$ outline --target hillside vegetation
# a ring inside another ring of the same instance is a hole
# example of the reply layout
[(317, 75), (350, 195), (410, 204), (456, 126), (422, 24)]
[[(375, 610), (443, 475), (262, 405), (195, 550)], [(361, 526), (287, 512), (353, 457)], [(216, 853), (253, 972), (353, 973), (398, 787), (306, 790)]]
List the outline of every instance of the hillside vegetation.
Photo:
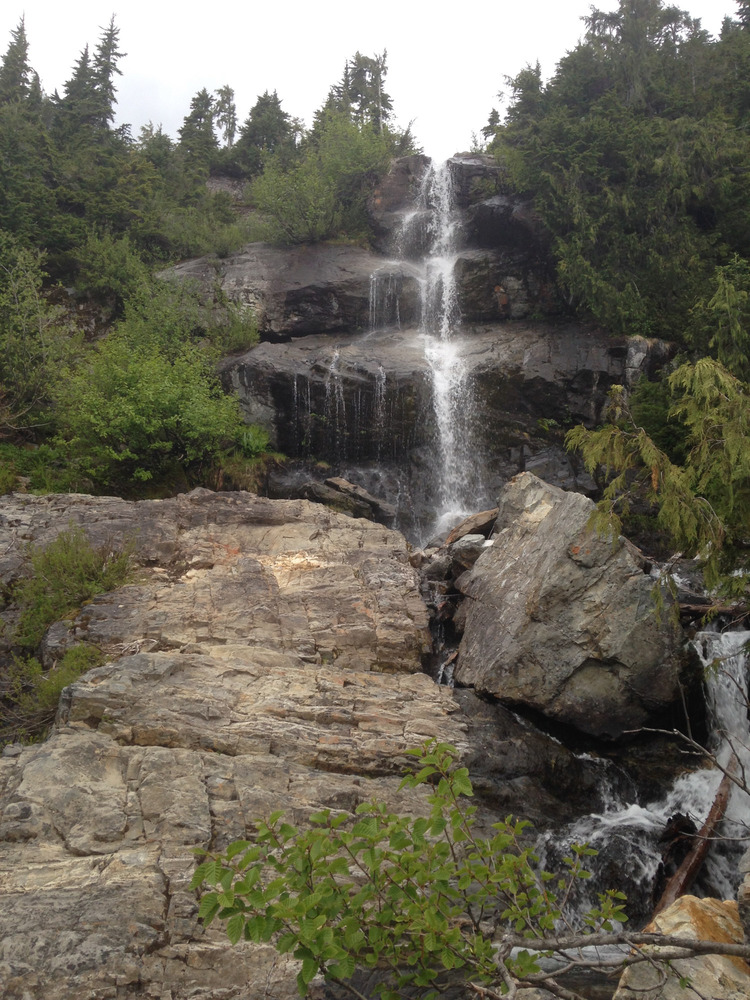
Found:
[(223, 257), (254, 238), (290, 244), (338, 237), (365, 242), (369, 237), (365, 205), (370, 189), (394, 155), (413, 149), (412, 135), (392, 127), (392, 101), (385, 90), (386, 58), (354, 55), (308, 131), (282, 109), (277, 93), (262, 93), (240, 127), (231, 86), (193, 97), (176, 141), (150, 123), (135, 138), (127, 126), (115, 128), (116, 84), (124, 54), (114, 18), (103, 31), (93, 52), (84, 46), (61, 93), (46, 94), (29, 61), (24, 20), (14, 30), (0, 66), (0, 459), (0, 489), (29, 488), (158, 495), (198, 483), (251, 484), (247, 462), (264, 449), (267, 438), (244, 427), (236, 400), (223, 393), (213, 369), (219, 355), (252, 345), (258, 337), (251, 314), (228, 304), (218, 288), (211, 303), (188, 287), (155, 279), (154, 272), (172, 262), (200, 255)]
[[(254, 343), (253, 317), (227, 303), (218, 289), (210, 303), (189, 288), (154, 279), (154, 271), (189, 255), (225, 256), (252, 238), (290, 244), (336, 239), (368, 243), (367, 197), (392, 157), (415, 150), (412, 132), (395, 127), (385, 54), (351, 58), (308, 128), (285, 112), (277, 92), (263, 92), (241, 124), (231, 86), (194, 94), (176, 141), (151, 123), (135, 135), (115, 125), (116, 85), (124, 55), (113, 19), (92, 51), (83, 48), (61, 93), (46, 94), (30, 64), (24, 22), (16, 26), (0, 66), (0, 332), (0, 488), (69, 489), (158, 496), (189, 484), (248, 483), (247, 461), (264, 448), (264, 435), (246, 432), (235, 401), (223, 394), (213, 370), (218, 355)], [(613, 401), (609, 424), (598, 432), (574, 431), (569, 440), (601, 478), (607, 514), (620, 516), (635, 507), (686, 553), (703, 555), (711, 579), (744, 594), (743, 570), (750, 537), (750, 510), (747, 381), (750, 376), (750, 2), (740, 0), (715, 39), (685, 12), (660, 0), (622, 0), (613, 13), (590, 8), (581, 42), (561, 60), (551, 80), (543, 81), (538, 64), (509, 79), (504, 118), (494, 109), (484, 130), (485, 149), (498, 156), (515, 191), (532, 199), (552, 234), (558, 284), (573, 314), (619, 334), (665, 338), (676, 344), (677, 360), (657, 381)]]
[(494, 110), (484, 131), (489, 148), (506, 164), (515, 187), (532, 198), (552, 234), (558, 282), (573, 311), (615, 333), (669, 339), (677, 344), (678, 358), (657, 384), (642, 385), (629, 401), (621, 393), (613, 400), (608, 425), (593, 434), (579, 427), (568, 438), (607, 486), (603, 507), (607, 515), (627, 515), (633, 506), (651, 512), (684, 553), (702, 555), (712, 584), (722, 583), (736, 595), (744, 595), (750, 527), (750, 460), (748, 394), (750, 356), (750, 2), (739, 0), (735, 19), (725, 18), (719, 39), (712, 39), (689, 14), (660, 0), (622, 0), (611, 14), (591, 7), (582, 41), (561, 60), (551, 81), (543, 82), (538, 64), (507, 81), (510, 102), (504, 121)]

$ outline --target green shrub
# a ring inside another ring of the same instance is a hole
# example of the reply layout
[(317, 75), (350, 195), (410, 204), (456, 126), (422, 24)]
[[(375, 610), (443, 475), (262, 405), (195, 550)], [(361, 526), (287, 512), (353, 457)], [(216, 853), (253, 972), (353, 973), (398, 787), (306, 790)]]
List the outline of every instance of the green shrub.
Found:
[[(325, 810), (310, 816), (311, 828), (302, 831), (284, 822), (279, 812), (258, 823), (254, 842), (237, 841), (221, 855), (204, 855), (191, 883), (195, 889), (207, 885), (198, 913), (207, 925), (215, 918), (224, 920), (229, 941), (273, 942), (279, 953), (291, 952), (302, 964), (296, 981), (303, 996), (316, 974), (345, 986), (353, 996), (364, 997), (349, 981), (357, 969), (377, 971), (381, 982), (372, 990), (386, 1000), (399, 1000), (405, 996), (434, 997), (448, 982), (469, 984), (479, 996), (498, 997), (512, 986), (542, 980), (541, 961), (558, 949), (549, 947), (576, 881), (590, 876), (584, 866), (585, 857), (597, 853), (586, 846), (572, 846), (564, 871), (556, 875), (543, 871), (523, 832), (529, 824), (511, 819), (495, 824), (488, 840), (474, 830), (476, 808), (465, 804), (473, 789), (466, 769), (455, 766), (456, 749), (430, 740), (420, 749), (410, 752), (419, 759), (402, 783), (402, 787), (432, 786), (429, 815), (419, 817), (391, 814), (381, 802), (359, 805), (355, 821), (344, 812)], [(602, 892), (576, 932), (579, 940), (595, 942), (625, 920), (620, 891)]]
[(157, 346), (131, 347), (123, 337), (111, 337), (100, 345), (89, 365), (71, 374), (61, 387), (58, 400), (60, 428), (82, 472), (100, 485), (128, 487), (133, 481), (144, 483), (175, 467), (185, 470), (212, 464), (226, 447), (233, 443), (242, 423), (237, 399), (224, 394), (205, 353), (189, 344), (171, 356)]
[(29, 742), (42, 738), (54, 718), (62, 690), (80, 677), (83, 673), (100, 665), (103, 661), (101, 651), (93, 646), (81, 643), (69, 648), (55, 666), (45, 673), (39, 661), (33, 657), (13, 657), (4, 687), (6, 705), (5, 718), (0, 721), (0, 744), (11, 740)]
[(310, 139), (301, 161), (290, 169), (281, 157), (270, 157), (264, 171), (252, 184), (251, 195), (255, 205), (269, 220), (268, 238), (281, 244), (312, 243), (341, 235), (365, 240), (369, 235), (366, 201), (375, 181), (386, 169), (390, 156), (388, 136), (378, 134), (368, 128), (360, 129), (344, 115), (332, 113), (324, 116), (314, 140)]
[(35, 547), (31, 549), (31, 576), (16, 585), (13, 596), (22, 611), (13, 638), (14, 644), (24, 649), (35, 649), (41, 641), (48, 626), (69, 614), (96, 595), (110, 591), (124, 583), (127, 576), (130, 558), (130, 551), (117, 551), (110, 547), (96, 549), (90, 544), (81, 528), (72, 527), (58, 534), (56, 539), (44, 548)]
[(85, 243), (76, 249), (75, 256), (77, 265), (76, 286), (77, 290), (105, 302), (111, 302), (115, 310), (121, 309), (124, 302), (148, 277), (148, 270), (127, 236), (114, 237), (108, 233), (101, 234), (90, 233)]

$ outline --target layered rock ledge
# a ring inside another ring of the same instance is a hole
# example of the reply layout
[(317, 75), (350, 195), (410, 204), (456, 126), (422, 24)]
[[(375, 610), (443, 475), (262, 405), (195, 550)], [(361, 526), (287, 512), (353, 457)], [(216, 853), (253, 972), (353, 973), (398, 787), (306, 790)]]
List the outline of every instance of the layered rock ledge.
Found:
[[(589, 807), (600, 804), (596, 770), (506, 713), (465, 693), (437, 686), (420, 669), (428, 641), (427, 616), (403, 536), (376, 524), (339, 515), (304, 501), (273, 501), (244, 494), (215, 494), (202, 490), (170, 500), (132, 503), (114, 498), (10, 496), (0, 503), (0, 573), (6, 587), (27, 570), (30, 543), (43, 546), (71, 524), (80, 524), (94, 545), (132, 545), (136, 576), (130, 584), (98, 598), (49, 631), (42, 650), (48, 667), (73, 640), (98, 644), (108, 661), (65, 690), (53, 735), (40, 745), (7, 747), (0, 761), (0, 975), (4, 1000), (258, 999), (296, 996), (295, 967), (270, 948), (230, 947), (220, 928), (205, 932), (197, 919), (197, 896), (188, 890), (196, 847), (220, 848), (253, 830), (253, 821), (280, 807), (296, 823), (323, 807), (352, 811), (362, 801), (380, 798), (397, 810), (419, 812), (426, 804), (415, 792), (398, 791), (405, 750), (432, 736), (456, 744), (475, 777), (484, 824), (517, 810), (543, 823), (568, 820), (587, 796)], [(13, 630), (13, 604), (2, 609), (7, 635)]]

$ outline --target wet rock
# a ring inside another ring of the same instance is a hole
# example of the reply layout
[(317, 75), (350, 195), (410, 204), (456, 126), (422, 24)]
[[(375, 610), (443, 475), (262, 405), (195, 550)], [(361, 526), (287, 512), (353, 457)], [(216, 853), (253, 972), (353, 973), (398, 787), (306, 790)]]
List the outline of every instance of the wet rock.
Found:
[(377, 185), (370, 199), (368, 206), (369, 215), (376, 233), (379, 249), (386, 252), (393, 248), (394, 235), (399, 232), (402, 227), (405, 214), (413, 210), (422, 180), (430, 165), (430, 158), (421, 153), (396, 159), (389, 170)]
[(386, 525), (393, 525), (397, 512), (394, 506), (374, 496), (361, 487), (351, 483), (340, 477), (332, 477), (324, 481), (325, 485), (342, 495), (352, 498), (367, 508), (368, 512), (365, 516)]
[(448, 546), (451, 562), (451, 572), (454, 578), (458, 578), (461, 574), (472, 567), (485, 549), (494, 543), (480, 534), (467, 534)]
[(264, 244), (251, 244), (220, 261), (210, 258), (201, 258), (177, 265), (162, 275), (172, 280), (191, 280), (204, 289), (207, 296), (214, 296), (217, 284), (230, 301), (238, 303), (250, 312), (264, 339), (285, 339), (310, 333), (354, 331), (368, 328), (370, 324), (370, 275), (384, 266), (399, 287), (400, 307), (404, 322), (413, 322), (418, 300), (417, 281), (412, 269), (387, 260), (359, 247), (320, 244), (287, 248), (274, 247)]
[(451, 174), (457, 207), (464, 209), (494, 193), (502, 187), (507, 177), (507, 172), (492, 155), (485, 154), (459, 153), (448, 159), (448, 164)]
[[(311, 455), (331, 463), (408, 461), (411, 453), (434, 440), (436, 431), (431, 388), (431, 372), (420, 330), (406, 329), (352, 337), (305, 337), (282, 344), (263, 343), (242, 356), (225, 360), (220, 369), (226, 385), (237, 393), (248, 421), (264, 423), (276, 447), (289, 456)], [(527, 457), (548, 446), (548, 426), (597, 422), (611, 385), (625, 381), (626, 342), (577, 325), (549, 326), (508, 323), (491, 326), (468, 326), (454, 338), (457, 361), (466, 366), (476, 399), (478, 441), (488, 464), (524, 443)]]
[(615, 739), (657, 717), (677, 697), (680, 668), (678, 628), (671, 623), (668, 611), (656, 616), (652, 582), (624, 542), (598, 537), (587, 525), (594, 504), (579, 494), (562, 492), (525, 472), (509, 482), (500, 497), (494, 545), (482, 553), (471, 571), (456, 584), (469, 599), (455, 680), (511, 704), (522, 705), (594, 737)]
[(449, 545), (457, 541), (465, 535), (470, 534), (480, 534), (486, 538), (490, 536), (496, 520), (498, 512), (498, 508), (492, 508), (492, 509), (471, 515), (463, 521), (450, 532), (446, 540), (446, 544)]
[(512, 247), (519, 250), (534, 251), (538, 253), (549, 246), (550, 236), (539, 215), (534, 211), (532, 203), (523, 201), (509, 194), (497, 194), (470, 206), (467, 212), (466, 231), (467, 241), (472, 245), (482, 247)]

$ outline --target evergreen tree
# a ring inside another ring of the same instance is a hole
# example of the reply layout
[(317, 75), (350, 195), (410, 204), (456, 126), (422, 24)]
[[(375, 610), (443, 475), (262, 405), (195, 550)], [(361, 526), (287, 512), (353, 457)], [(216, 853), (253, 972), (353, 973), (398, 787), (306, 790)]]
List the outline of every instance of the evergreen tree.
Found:
[(97, 100), (96, 124), (103, 128), (108, 128), (114, 119), (114, 107), (116, 100), (115, 75), (122, 75), (117, 62), (127, 54), (118, 49), (119, 30), (115, 25), (114, 14), (107, 27), (102, 30), (102, 34), (94, 55), (92, 76)]
[(385, 78), (387, 74), (386, 53), (385, 49), (382, 54), (367, 58), (357, 51), (351, 62), (346, 64), (341, 81), (333, 91), (337, 109), (349, 112), (353, 120), (361, 127), (367, 124), (381, 135), (392, 114), (393, 107), (391, 98), (384, 88)]
[(234, 98), (234, 91), (228, 84), (218, 89), (216, 94), (214, 114), (216, 123), (221, 130), (222, 135), (225, 145), (230, 149), (233, 144), (237, 129), (237, 116)]
[(264, 155), (280, 152), (284, 147), (293, 148), (295, 144), (295, 132), (298, 124), (281, 106), (281, 102), (276, 91), (272, 93), (265, 91), (256, 101), (240, 131), (240, 136), (237, 142), (236, 149), (241, 166), (249, 175), (255, 175), (261, 170)]
[(656, 0), (623, 0), (612, 12), (590, 11), (585, 39), (561, 61), (552, 80), (545, 87), (539, 69), (528, 67), (511, 82), (512, 98), (504, 127), (499, 130), (492, 146), (505, 156), (518, 186), (533, 197), (553, 235), (560, 285), (570, 305), (618, 332), (683, 338), (692, 306), (703, 295), (717, 265), (724, 264), (733, 251), (750, 258), (750, 181), (744, 168), (750, 148), (746, 130), (735, 127), (729, 105), (746, 85), (738, 81), (731, 96), (732, 65), (750, 65), (736, 58), (739, 43), (735, 36), (718, 45), (685, 12)]
[(190, 110), (179, 131), (179, 148), (191, 165), (207, 169), (212, 155), (219, 146), (214, 129), (214, 118), (215, 108), (213, 96), (203, 87), (191, 100)]
[(11, 33), (11, 41), (0, 65), (0, 104), (27, 99), (30, 93), (32, 72), (28, 62), (28, 43), (25, 30), (25, 22), (23, 16), (18, 25)]
[(81, 139), (83, 131), (92, 127), (97, 120), (99, 102), (96, 90), (96, 78), (87, 44), (74, 65), (71, 77), (65, 82), (62, 98), (55, 93), (52, 99), (55, 110), (55, 135), (63, 145), (68, 145)]

